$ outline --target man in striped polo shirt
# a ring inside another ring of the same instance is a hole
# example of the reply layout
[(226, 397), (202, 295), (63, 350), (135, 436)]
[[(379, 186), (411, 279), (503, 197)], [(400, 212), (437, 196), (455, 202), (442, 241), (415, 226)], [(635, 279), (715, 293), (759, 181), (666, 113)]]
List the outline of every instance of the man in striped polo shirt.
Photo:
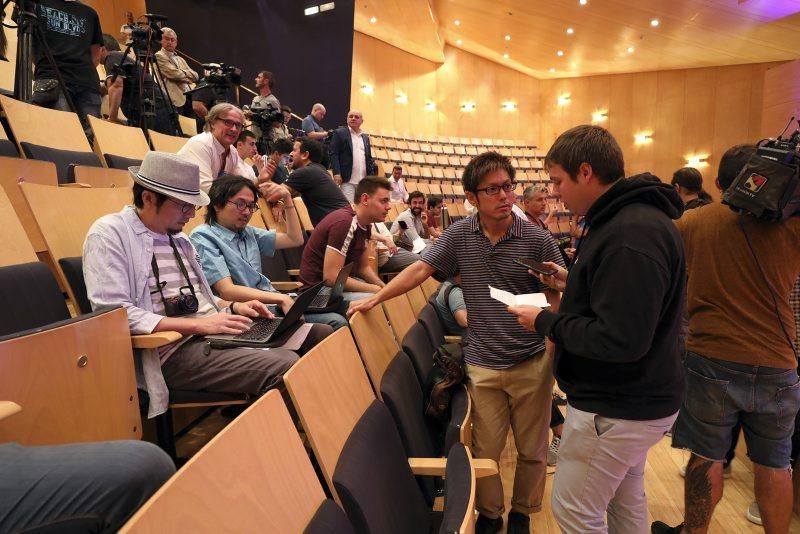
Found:
[[(529, 514), (540, 510), (544, 491), (553, 376), (551, 355), (545, 351), (545, 340), (542, 335), (523, 329), (504, 304), (490, 297), (489, 285), (516, 294), (544, 292), (553, 309), (558, 309), (559, 293), (540, 283), (513, 260), (520, 257), (563, 264), (557, 245), (549, 233), (512, 213), (514, 203), (515, 171), (508, 158), (494, 152), (488, 152), (473, 158), (464, 171), (462, 181), (468, 201), (478, 209), (476, 215), (454, 223), (423, 254), (421, 260), (407, 268), (374, 296), (354, 304), (352, 312), (369, 309), (383, 301), (404, 293), (420, 284), (431, 275), (443, 280), (460, 273), (464, 298), (468, 312), (468, 330), (464, 349), (469, 392), (473, 402), (473, 449), (476, 457), (499, 460), (510, 426), (519, 453), (508, 525), (508, 533), (529, 532)], [(477, 487), (477, 507), (480, 512), (476, 532), (499, 532), (503, 525), (504, 497), (500, 476), (480, 478)]]

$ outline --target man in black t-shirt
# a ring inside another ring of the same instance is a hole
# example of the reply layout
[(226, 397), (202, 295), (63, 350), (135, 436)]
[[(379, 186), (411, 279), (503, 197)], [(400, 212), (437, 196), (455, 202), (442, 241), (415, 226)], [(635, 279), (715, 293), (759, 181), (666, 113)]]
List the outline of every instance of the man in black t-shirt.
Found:
[[(293, 196), (300, 196), (308, 209), (310, 219), (315, 226), (330, 213), (340, 208), (351, 205), (325, 169), (319, 163), (322, 157), (322, 145), (317, 141), (305, 137), (294, 142), (291, 167), (293, 171), (283, 185), (289, 188)], [(276, 167), (272, 161), (266, 163), (267, 171), (270, 177), (275, 171)]]
[[(39, 0), (37, 13), (39, 25), (83, 125), (85, 130), (90, 133), (86, 115), (100, 116), (101, 97), (99, 79), (95, 66), (99, 61), (103, 39), (98, 15), (92, 7), (76, 1), (54, 0)], [(39, 86), (46, 80), (56, 80), (56, 73), (38, 39), (34, 39), (35, 70), (34, 79)], [(45, 93), (34, 94), (34, 102), (43, 106), (65, 111), (71, 111), (63, 91), (52, 91), (52, 97)]]

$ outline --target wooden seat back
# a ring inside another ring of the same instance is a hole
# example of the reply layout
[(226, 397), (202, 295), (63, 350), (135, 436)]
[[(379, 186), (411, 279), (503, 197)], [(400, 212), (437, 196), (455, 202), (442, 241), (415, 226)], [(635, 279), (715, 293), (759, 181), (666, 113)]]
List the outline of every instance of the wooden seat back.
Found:
[(6, 96), (0, 95), (0, 104), (5, 112), (10, 126), (18, 145), (20, 154), (24, 156), (21, 143), (26, 142), (55, 149), (85, 152), (91, 152), (91, 148), (79, 119), (76, 113), (54, 110), (19, 101)]
[(0, 187), (0, 241), (3, 245), (0, 249), (0, 266), (5, 266), (39, 261), (36, 254), (21, 223), (4, 190)]
[(174, 476), (161, 487), (121, 529), (121, 533), (179, 532), (255, 532), (298, 533), (303, 531), (326, 497), (279, 392), (273, 389), (263, 396), (212, 439)]
[(21, 179), (27, 182), (57, 187), (58, 181), (56, 166), (51, 162), (8, 157), (0, 157), (0, 185), (4, 190), (12, 207), (16, 213), (23, 228), (36, 252), (45, 252), (47, 248), (44, 239), (22, 194), (18, 184)]
[(407, 295), (403, 294), (383, 302), (383, 306), (396, 340), (400, 343), (410, 328), (416, 321), (416, 316)]
[(148, 130), (148, 134), (154, 150), (171, 153), (176, 153), (185, 145), (188, 140), (187, 138), (169, 135), (160, 133), (153, 130)]
[(88, 116), (88, 120), (94, 134), (94, 150), (103, 165), (108, 166), (105, 158), (106, 154), (128, 158), (142, 160), (150, 147), (141, 129), (107, 121), (93, 116)]
[(77, 307), (77, 301), (58, 262), (62, 258), (82, 256), (83, 246), (88, 230), (95, 221), (106, 214), (117, 212), (132, 201), (130, 189), (117, 188), (86, 188), (58, 187), (26, 183), (21, 183), (20, 188), (46, 244), (48, 250), (55, 263), (55, 268), (63, 287), (66, 287), (70, 297)]
[(329, 488), (335, 499), (341, 504), (332, 482), (334, 472), (343, 447), (353, 428), (375, 397), (354, 341), (347, 328), (341, 328), (326, 338), (299, 360), (284, 376), (284, 381), (305, 430)]
[(126, 170), (79, 165), (74, 168), (76, 183), (88, 185), (93, 187), (116, 188), (131, 190), (133, 183), (130, 173)]
[(82, 316), (43, 330), (34, 330), (29, 334), (0, 341), (0, 389), (3, 399), (15, 402), (23, 407), (23, 411), (0, 424), (0, 442), (14, 441), (26, 445), (39, 445), (141, 438), (141, 427), (133, 356), (127, 314), (121, 307)]
[(350, 320), (350, 326), (371, 381), (379, 396), (380, 384), (384, 373), (389, 364), (400, 349), (399, 345), (396, 341), (382, 307), (377, 306), (366, 312), (359, 312), (353, 315)]

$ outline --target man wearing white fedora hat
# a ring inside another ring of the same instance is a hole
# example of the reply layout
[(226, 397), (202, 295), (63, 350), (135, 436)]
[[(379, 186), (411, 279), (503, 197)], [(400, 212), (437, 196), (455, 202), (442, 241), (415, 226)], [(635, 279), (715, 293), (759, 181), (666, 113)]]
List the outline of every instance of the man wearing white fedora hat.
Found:
[[(225, 301), (214, 296), (198, 262), (196, 251), (182, 229), (194, 215), (197, 207), (208, 205), (209, 197), (199, 188), (200, 176), (198, 166), (173, 154), (148, 151), (140, 167), (129, 167), (133, 181), (133, 206), (127, 206), (120, 212), (104, 216), (93, 224), (84, 243), (83, 265), (88, 297), (93, 307), (121, 305), (127, 310), (131, 334), (146, 334), (162, 331), (176, 331), (184, 335), (181, 340), (163, 347), (142, 351), (137, 369), (150, 397), (149, 417), (155, 417), (167, 409), (169, 397), (168, 388), (184, 390), (260, 394), (280, 383), (282, 375), (299, 358), (295, 352), (281, 348), (260, 349), (244, 348), (214, 349), (202, 337), (211, 334), (236, 334), (246, 331), (255, 316), (273, 317), (267, 306), (256, 300), (241, 302)], [(319, 341), (318, 336), (308, 335), (300, 350), (301, 354)], [(327, 330), (325, 336), (332, 330), (325, 325), (317, 325)]]

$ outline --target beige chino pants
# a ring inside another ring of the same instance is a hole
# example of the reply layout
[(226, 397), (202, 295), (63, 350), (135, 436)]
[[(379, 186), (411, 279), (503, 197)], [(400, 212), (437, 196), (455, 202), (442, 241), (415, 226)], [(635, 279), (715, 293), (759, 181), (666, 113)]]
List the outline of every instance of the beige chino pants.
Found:
[[(498, 461), (505, 445), (508, 432), (511, 427), (519, 455), (515, 475), (511, 510), (527, 515), (540, 511), (545, 487), (547, 449), (553, 385), (552, 359), (542, 351), (529, 360), (504, 370), (493, 370), (467, 364), (467, 385), (473, 407), (473, 453), (476, 458), (488, 458)], [(504, 494), (500, 475), (478, 479), (477, 484), (476, 506), (480, 513), (492, 519), (504, 514)]]

